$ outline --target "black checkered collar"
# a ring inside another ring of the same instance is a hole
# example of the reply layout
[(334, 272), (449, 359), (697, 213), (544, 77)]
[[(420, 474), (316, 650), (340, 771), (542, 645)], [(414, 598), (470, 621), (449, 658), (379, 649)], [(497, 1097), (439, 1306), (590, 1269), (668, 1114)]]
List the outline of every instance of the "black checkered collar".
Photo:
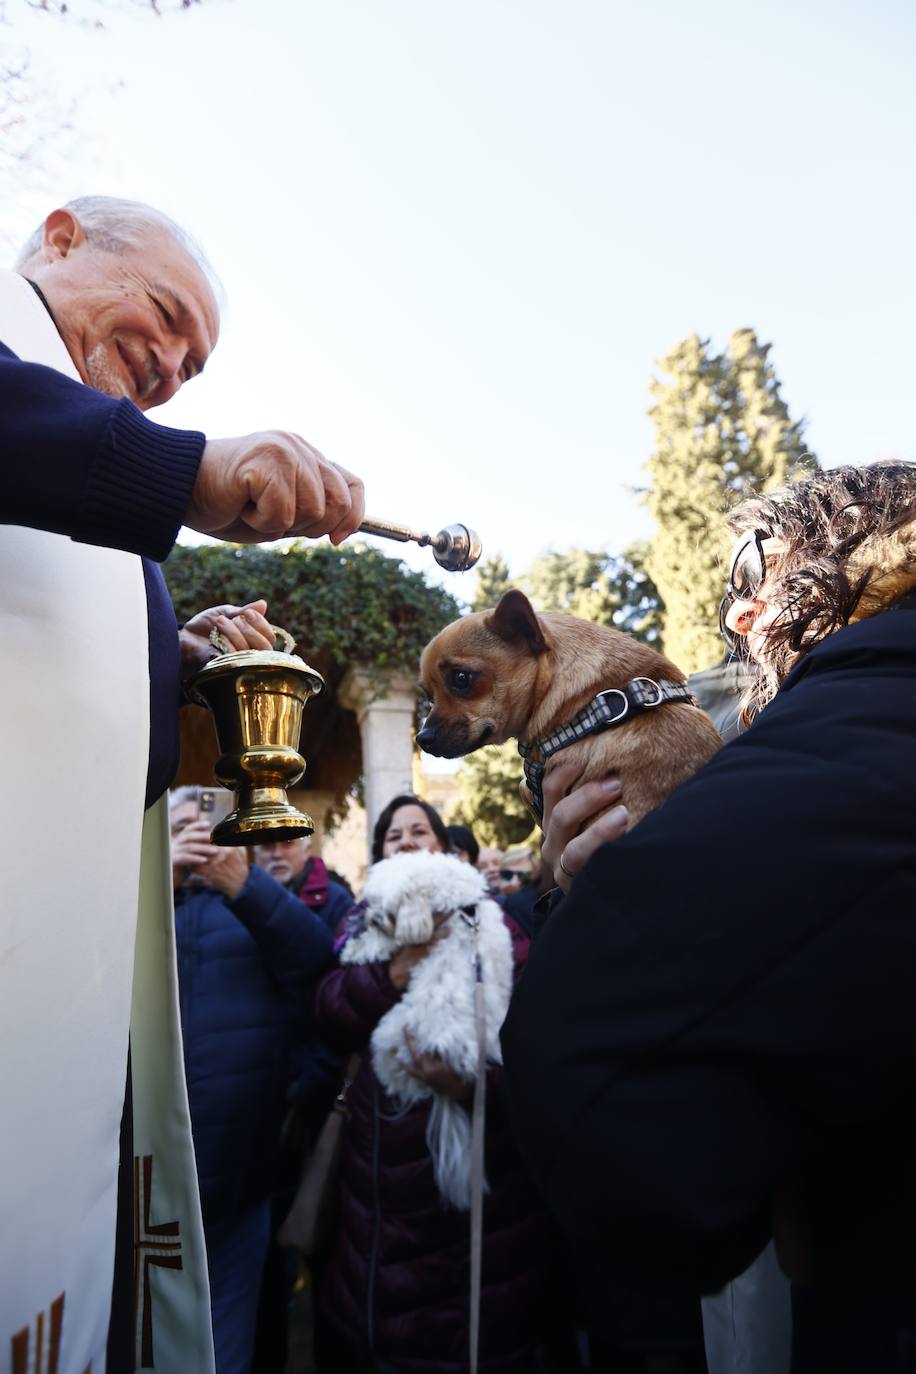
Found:
[[(608, 689), (600, 693), (570, 721), (561, 725), (549, 735), (526, 744), (519, 742), (518, 749), (524, 761), (525, 778), (538, 819), (543, 818), (543, 798), (542, 783), (547, 761), (554, 754), (585, 737), (621, 725), (626, 721), (666, 703), (678, 702), (697, 705), (686, 682), (658, 681), (644, 677), (638, 677), (629, 681), (623, 689)], [(542, 761), (533, 763), (529, 757), (533, 751), (539, 751)]]

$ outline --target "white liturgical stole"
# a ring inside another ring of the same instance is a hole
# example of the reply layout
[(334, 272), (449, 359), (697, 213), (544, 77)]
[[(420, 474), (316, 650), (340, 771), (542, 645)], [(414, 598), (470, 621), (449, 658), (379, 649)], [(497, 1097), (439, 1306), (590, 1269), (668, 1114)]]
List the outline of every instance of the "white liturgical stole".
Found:
[[(171, 881), (164, 802), (143, 817), (149, 745), (149, 678), (147, 610), (141, 561), (128, 553), (85, 545), (42, 531), (0, 524), (0, 855), (0, 1374), (103, 1374), (112, 1289), (120, 1128), (130, 1034), (133, 1042), (136, 1366), (173, 1374), (208, 1374), (213, 1368), (205, 1258), (178, 1030)], [(28, 283), (17, 274), (0, 271), (0, 340), (24, 360), (41, 363), (80, 380), (50, 316)]]

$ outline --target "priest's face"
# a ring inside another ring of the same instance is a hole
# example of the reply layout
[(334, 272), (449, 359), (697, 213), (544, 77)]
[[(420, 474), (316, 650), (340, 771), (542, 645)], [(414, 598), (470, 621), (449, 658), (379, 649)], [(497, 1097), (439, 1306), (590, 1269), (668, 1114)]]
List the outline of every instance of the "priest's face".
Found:
[(144, 411), (168, 401), (184, 382), (199, 374), (217, 341), (219, 325), (218, 305), (203, 270), (167, 230), (151, 229), (142, 247), (109, 252), (92, 247), (72, 213), (58, 210), (47, 220), (41, 265), (25, 271), (43, 290), (64, 342), (83, 381), (109, 395), (129, 398)]

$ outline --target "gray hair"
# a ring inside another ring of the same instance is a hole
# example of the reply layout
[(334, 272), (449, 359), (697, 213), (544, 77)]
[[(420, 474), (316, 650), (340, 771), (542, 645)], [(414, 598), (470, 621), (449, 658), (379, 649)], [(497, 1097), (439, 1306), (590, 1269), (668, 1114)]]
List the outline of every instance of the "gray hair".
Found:
[[(77, 218), (85, 234), (87, 243), (96, 250), (115, 254), (142, 247), (150, 232), (166, 232), (181, 246), (202, 270), (218, 299), (224, 295), (219, 279), (199, 244), (184, 230), (166, 215), (145, 203), (120, 198), (101, 196), (83, 196), (68, 202), (63, 207)], [(12, 269), (18, 272), (41, 250), (44, 226), (43, 221), (21, 248)]]

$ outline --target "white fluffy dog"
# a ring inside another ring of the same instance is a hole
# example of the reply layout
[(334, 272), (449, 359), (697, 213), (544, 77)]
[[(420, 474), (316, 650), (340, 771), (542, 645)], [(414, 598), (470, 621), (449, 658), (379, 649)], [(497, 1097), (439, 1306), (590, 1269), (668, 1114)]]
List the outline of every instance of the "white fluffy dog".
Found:
[(436, 1181), (443, 1199), (464, 1210), (470, 1203), (470, 1119), (462, 1104), (435, 1091), (414, 1074), (404, 1030), (410, 1029), (419, 1051), (436, 1054), (470, 1084), (477, 1078), (478, 1038), (475, 1010), (476, 960), (480, 958), (486, 1015), (486, 1047), (488, 1063), (502, 1063), (498, 1034), (508, 1008), (513, 970), (511, 938), (498, 905), (488, 897), (485, 881), (475, 868), (449, 855), (423, 852), (398, 855), (374, 865), (369, 874), (363, 896), (368, 908), (366, 927), (347, 941), (341, 953), (342, 963), (359, 964), (389, 960), (402, 946), (425, 943), (434, 933), (434, 914), (450, 913), (444, 936), (431, 945), (428, 955), (414, 967), (399, 1002), (381, 1018), (369, 1042), (374, 1072), (386, 1091), (405, 1106), (430, 1097), (434, 1098), (427, 1134)]

